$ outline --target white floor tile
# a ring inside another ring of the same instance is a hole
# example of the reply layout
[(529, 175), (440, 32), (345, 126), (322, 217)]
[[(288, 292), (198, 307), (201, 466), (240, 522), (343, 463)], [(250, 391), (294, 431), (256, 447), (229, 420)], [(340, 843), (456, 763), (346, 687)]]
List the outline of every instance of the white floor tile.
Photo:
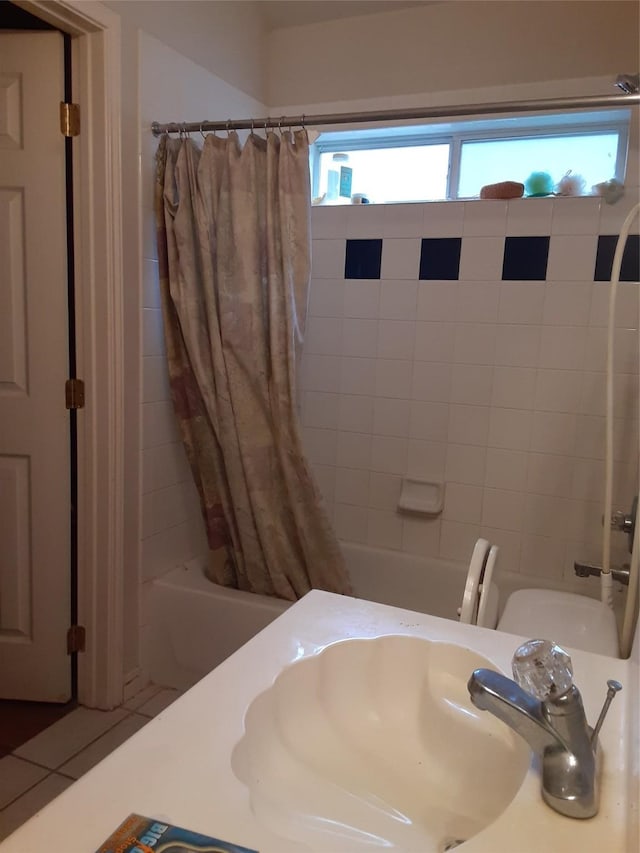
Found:
[(60, 772), (77, 779), (116, 749), (149, 722), (148, 718), (135, 713), (119, 723), (60, 767)]
[(181, 695), (181, 691), (165, 688), (138, 708), (137, 713), (150, 717), (154, 717), (167, 707)]
[(51, 774), (5, 809), (0, 812), (0, 841), (4, 839), (61, 793), (72, 784), (71, 780), (57, 774)]
[(55, 769), (122, 720), (128, 713), (125, 709), (120, 708), (107, 712), (83, 708), (78, 708), (15, 750), (14, 754), (50, 768)]
[(0, 759), (0, 810), (33, 786), (48, 774), (47, 770), (11, 755)]

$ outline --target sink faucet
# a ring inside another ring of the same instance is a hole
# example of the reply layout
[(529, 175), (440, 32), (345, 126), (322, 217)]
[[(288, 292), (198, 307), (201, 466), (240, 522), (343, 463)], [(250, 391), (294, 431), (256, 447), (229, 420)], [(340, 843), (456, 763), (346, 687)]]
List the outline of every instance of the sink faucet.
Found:
[(582, 819), (594, 816), (599, 808), (599, 760), (598, 733), (613, 697), (622, 685), (610, 680), (607, 698), (594, 730), (588, 725), (580, 693), (573, 683), (573, 671), (569, 655), (557, 645), (545, 640), (531, 640), (516, 649), (512, 664), (516, 682), (493, 670), (479, 668), (473, 672), (467, 684), (471, 700), (476, 707), (490, 712), (524, 738), (542, 762), (542, 797), (548, 805), (565, 816)]

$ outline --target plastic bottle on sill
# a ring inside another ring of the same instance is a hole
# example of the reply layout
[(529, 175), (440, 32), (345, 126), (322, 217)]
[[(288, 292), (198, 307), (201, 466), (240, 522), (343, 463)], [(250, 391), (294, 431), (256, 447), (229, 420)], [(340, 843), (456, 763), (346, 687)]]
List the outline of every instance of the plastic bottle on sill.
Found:
[(332, 158), (333, 163), (339, 168), (339, 174), (338, 195), (340, 199), (351, 199), (352, 191), (353, 173), (353, 169), (348, 165), (350, 156), (346, 153), (335, 153)]

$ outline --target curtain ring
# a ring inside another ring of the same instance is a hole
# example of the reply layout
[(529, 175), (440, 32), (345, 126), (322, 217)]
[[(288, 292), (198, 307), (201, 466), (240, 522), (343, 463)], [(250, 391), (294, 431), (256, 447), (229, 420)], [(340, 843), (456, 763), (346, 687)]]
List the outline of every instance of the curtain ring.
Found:
[(282, 115), (278, 121), (278, 129), (281, 136), (282, 134), (282, 121), (284, 117)]
[(251, 124), (250, 131), (251, 135), (254, 135), (254, 120), (255, 119), (251, 118)]
[(206, 136), (204, 132), (203, 131), (203, 126), (205, 122), (204, 120), (203, 122), (201, 122), (199, 130), (201, 137), (206, 140)]
[(270, 122), (270, 117), (268, 116), (266, 117), (264, 121), (264, 125), (265, 139), (268, 135), (268, 127), (267, 127), (269, 120)]
[(229, 138), (230, 134), (231, 121), (229, 118), (226, 123), (226, 131)]

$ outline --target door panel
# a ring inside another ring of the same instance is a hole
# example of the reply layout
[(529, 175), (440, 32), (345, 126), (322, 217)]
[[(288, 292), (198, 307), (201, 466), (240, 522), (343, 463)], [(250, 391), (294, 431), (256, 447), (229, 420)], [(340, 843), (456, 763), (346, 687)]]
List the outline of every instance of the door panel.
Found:
[(63, 40), (58, 32), (0, 33), (0, 698), (66, 702), (71, 697), (71, 668), (66, 649), (66, 633), (70, 623), (69, 419), (64, 400), (64, 387), (68, 372), (68, 342), (64, 139), (59, 128), (59, 105), (64, 93)]
[(26, 338), (25, 317), (26, 291), (24, 273), (24, 203), (23, 192), (19, 189), (0, 189), (0, 255), (2, 267), (2, 286), (0, 290), (0, 393), (26, 393)]

